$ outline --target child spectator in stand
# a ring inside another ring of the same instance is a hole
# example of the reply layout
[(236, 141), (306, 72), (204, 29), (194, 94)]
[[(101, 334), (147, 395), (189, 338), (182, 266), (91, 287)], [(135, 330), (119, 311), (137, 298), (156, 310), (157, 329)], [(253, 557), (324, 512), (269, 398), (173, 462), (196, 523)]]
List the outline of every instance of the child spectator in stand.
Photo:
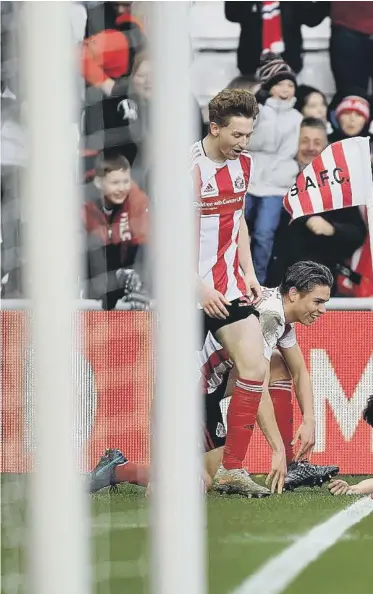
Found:
[(369, 128), (371, 117), (370, 104), (365, 94), (359, 89), (354, 89), (349, 92), (336, 95), (330, 105), (330, 119), (334, 128), (332, 133), (329, 138), (329, 142), (333, 142), (356, 136), (367, 136), (369, 133)]
[(144, 250), (149, 240), (149, 202), (145, 193), (132, 181), (129, 163), (122, 155), (115, 154), (106, 156), (102, 153), (97, 160), (94, 183), (98, 192), (97, 198), (84, 204), (82, 214), (86, 236), (88, 289), (86, 297), (94, 299), (102, 299), (104, 309), (113, 309), (119, 299), (130, 293), (139, 291), (144, 280), (143, 273), (145, 265)]
[[(329, 138), (330, 143), (345, 139), (357, 136), (371, 136), (372, 131), (371, 112), (371, 107), (366, 95), (361, 89), (355, 87), (345, 93), (337, 93), (330, 106), (330, 118), (334, 126), (334, 130), (332, 134)], [(352, 295), (363, 297), (372, 295), (373, 279), (371, 268), (369, 264), (370, 258), (369, 235), (367, 235), (363, 246), (360, 253), (351, 254), (351, 269), (361, 275), (360, 284), (351, 284), (351, 282), (347, 282), (348, 290), (352, 290)], [(340, 287), (344, 295), (346, 291), (346, 279), (340, 278)], [(363, 210), (363, 216), (366, 220), (366, 215)], [(373, 155), (371, 158), (373, 167)], [(353, 209), (347, 209), (348, 212)]]
[(299, 133), (302, 116), (294, 107), (295, 102), (296, 78), (290, 67), (276, 54), (269, 52), (262, 57), (260, 72), (261, 89), (258, 95), (262, 103), (258, 119), (250, 144), (250, 149), (254, 162), (254, 178), (246, 198), (245, 216), (252, 236), (252, 250), (254, 266), (259, 281), (263, 286), (266, 280), (267, 270), (272, 251), (274, 236), (281, 217), (283, 197), (300, 171), (295, 159), (298, 148)]
[(332, 133), (332, 127), (327, 118), (328, 105), (326, 97), (322, 92), (315, 88), (307, 85), (300, 85), (297, 90), (297, 100), (295, 107), (303, 116), (305, 118), (312, 118), (321, 119), (326, 126), (327, 132), (328, 135)]

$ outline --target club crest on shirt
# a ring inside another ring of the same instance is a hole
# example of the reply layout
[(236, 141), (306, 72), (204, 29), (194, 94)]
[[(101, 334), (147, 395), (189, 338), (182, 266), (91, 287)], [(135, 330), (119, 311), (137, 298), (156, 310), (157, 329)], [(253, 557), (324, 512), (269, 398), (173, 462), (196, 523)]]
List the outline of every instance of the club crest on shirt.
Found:
[(245, 182), (242, 176), (239, 176), (235, 179), (234, 184), (235, 189), (239, 190), (243, 190), (245, 186)]

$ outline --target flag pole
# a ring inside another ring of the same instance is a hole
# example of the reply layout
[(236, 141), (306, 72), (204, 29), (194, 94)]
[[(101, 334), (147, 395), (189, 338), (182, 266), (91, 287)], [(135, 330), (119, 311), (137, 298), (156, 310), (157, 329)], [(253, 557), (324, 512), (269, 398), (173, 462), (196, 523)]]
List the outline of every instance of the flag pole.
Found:
[(371, 187), (368, 193), (366, 208), (367, 206), (367, 221), (369, 237), (369, 241), (371, 257), (372, 267), (372, 274), (373, 272), (373, 181), (371, 181)]
[(366, 177), (367, 177), (366, 182), (368, 190), (367, 193), (366, 205), (367, 211), (367, 223), (369, 238), (369, 244), (371, 256), (372, 270), (373, 274), (373, 179), (371, 163), (371, 156), (369, 142), (369, 138), (365, 136), (365, 140), (369, 157), (370, 166), (367, 168)]

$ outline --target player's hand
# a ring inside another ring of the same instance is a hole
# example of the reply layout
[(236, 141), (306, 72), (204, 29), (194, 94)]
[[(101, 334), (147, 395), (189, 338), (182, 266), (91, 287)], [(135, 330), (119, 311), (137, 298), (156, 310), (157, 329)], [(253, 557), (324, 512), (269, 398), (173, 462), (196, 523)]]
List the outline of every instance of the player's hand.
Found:
[(315, 421), (312, 417), (308, 419), (305, 419), (296, 432), (293, 440), (290, 444), (294, 446), (299, 439), (301, 444), (299, 449), (295, 456), (295, 462), (303, 458), (311, 455), (315, 444)]
[(359, 494), (360, 492), (357, 485), (349, 485), (346, 481), (339, 479), (333, 479), (330, 483), (328, 487), (330, 491), (333, 495), (355, 494)]
[(310, 231), (316, 235), (332, 236), (335, 232), (334, 226), (327, 221), (321, 216), (316, 215), (311, 217), (307, 220), (306, 225)]
[(276, 489), (278, 494), (282, 494), (284, 487), (284, 483), (287, 472), (285, 449), (278, 451), (274, 451), (272, 455), (272, 464), (271, 471), (267, 477), (266, 482), (267, 485), (271, 484), (271, 490), (272, 494), (276, 492)]
[(245, 274), (244, 279), (246, 290), (246, 294), (249, 299), (253, 305), (259, 302), (262, 298), (262, 290), (260, 285), (255, 275), (256, 274)]
[(229, 316), (229, 312), (225, 306), (230, 305), (230, 301), (221, 293), (213, 288), (205, 285), (200, 289), (200, 296), (199, 301), (204, 311), (209, 317), (221, 319), (225, 319)]
[(111, 96), (113, 89), (115, 86), (115, 80), (109, 78), (100, 84), (101, 89), (106, 96)]

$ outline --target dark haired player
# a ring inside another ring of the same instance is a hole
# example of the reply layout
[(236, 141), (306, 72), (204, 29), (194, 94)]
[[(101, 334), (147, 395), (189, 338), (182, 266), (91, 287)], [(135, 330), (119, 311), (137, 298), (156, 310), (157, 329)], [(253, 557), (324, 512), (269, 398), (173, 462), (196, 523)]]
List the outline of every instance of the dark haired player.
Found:
[[(280, 287), (276, 289), (263, 289), (263, 300), (258, 306), (265, 347), (265, 352), (268, 362), (269, 394), (274, 407), (263, 409), (264, 399), (261, 403), (258, 420), (261, 427), (273, 449), (274, 455), (279, 454), (276, 430), (272, 424), (273, 410), (283, 441), (288, 467), (288, 473), (285, 479), (285, 488), (291, 490), (300, 486), (313, 486), (325, 482), (338, 472), (338, 466), (314, 466), (303, 459), (314, 445), (314, 425), (312, 389), (308, 372), (296, 339), (294, 327), (295, 321), (309, 326), (325, 312), (325, 303), (329, 298), (333, 279), (327, 267), (311, 262), (300, 262), (288, 269)], [(205, 483), (210, 487), (219, 467), (225, 440), (225, 431), (219, 402), (230, 393), (236, 379), (232, 377), (227, 389), (229, 373), (234, 365), (218, 342), (209, 334), (199, 355), (199, 365), (203, 390), (205, 394), (206, 419), (205, 434)], [(91, 474), (91, 486), (93, 491), (113, 483), (124, 481), (135, 482), (125, 477), (134, 477), (134, 465), (126, 466), (126, 460), (118, 450), (109, 450)], [(270, 494), (269, 490), (255, 483), (248, 473), (249, 485), (239, 489), (221, 480), (220, 470), (216, 478), (216, 488), (222, 492), (237, 493), (251, 497), (262, 497)], [(304, 421), (296, 434), (301, 440), (300, 450), (294, 456), (293, 413), (291, 394), (291, 382), (292, 378)], [(272, 483), (272, 492), (276, 487), (281, 493), (283, 485), (277, 466), (273, 464), (269, 479)], [(273, 351), (276, 345), (280, 351)], [(144, 468), (139, 467), (142, 476)]]

